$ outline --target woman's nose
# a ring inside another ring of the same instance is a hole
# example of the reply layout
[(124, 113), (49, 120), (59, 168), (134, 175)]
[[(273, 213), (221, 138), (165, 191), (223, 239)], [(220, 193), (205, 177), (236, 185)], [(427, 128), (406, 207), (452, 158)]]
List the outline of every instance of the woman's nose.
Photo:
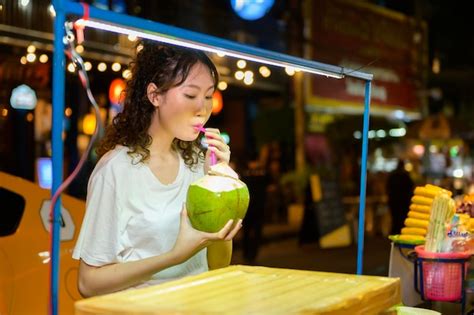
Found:
[(206, 100), (204, 97), (202, 100), (198, 101), (197, 109), (197, 113), (195, 113), (199, 116), (207, 116), (212, 109), (212, 101)]

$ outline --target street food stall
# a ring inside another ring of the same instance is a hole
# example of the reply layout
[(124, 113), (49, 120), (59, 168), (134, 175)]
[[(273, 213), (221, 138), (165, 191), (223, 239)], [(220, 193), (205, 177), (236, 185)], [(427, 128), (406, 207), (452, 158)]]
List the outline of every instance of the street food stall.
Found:
[[(330, 65), (261, 49), (135, 17), (90, 7), (86, 4), (65, 0), (57, 0), (52, 2), (56, 13), (54, 27), (53, 86), (53, 133), (52, 138), (53, 160), (53, 177), (52, 194), (57, 202), (53, 207), (51, 275), (51, 314), (57, 314), (58, 265), (59, 224), (61, 198), (59, 197), (62, 179), (63, 147), (61, 136), (64, 107), (64, 83), (65, 45), (73, 38), (65, 33), (72, 23), (81, 38), (84, 27), (94, 28), (143, 38), (244, 59), (280, 67), (290, 67), (315, 75), (336, 79), (350, 78), (360, 80), (364, 86), (364, 113), (362, 133), (362, 148), (357, 261), (357, 275), (337, 274), (243, 266), (234, 266), (155, 286), (78, 301), (75, 306), (77, 314), (174, 313), (186, 313), (191, 314), (217, 312), (289, 313), (294, 312), (330, 314), (377, 314), (400, 302), (399, 279), (362, 276), (363, 256), (368, 134), (372, 75), (348, 68)], [(82, 18), (72, 20), (68, 23), (69, 15)], [(175, 302), (185, 296), (186, 300)]]

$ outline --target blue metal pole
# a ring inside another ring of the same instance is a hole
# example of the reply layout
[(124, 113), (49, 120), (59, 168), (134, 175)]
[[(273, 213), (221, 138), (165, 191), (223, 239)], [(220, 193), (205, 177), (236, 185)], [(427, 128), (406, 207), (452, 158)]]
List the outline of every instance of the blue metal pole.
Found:
[[(61, 184), (63, 175), (63, 145), (62, 138), (64, 109), (65, 87), (65, 60), (63, 39), (65, 32), (64, 26), (65, 20), (65, 14), (61, 0), (52, 0), (56, 14), (54, 22), (54, 39), (53, 66), (52, 103), (53, 107), (52, 118), (52, 162), (53, 168), (52, 197)], [(58, 314), (59, 261), (60, 241), (60, 226), (59, 224), (61, 216), (61, 199), (59, 196), (53, 211), (52, 240), (51, 259), (51, 277), (50, 281), (51, 295), (51, 301), (50, 310), (51, 314)]]
[(364, 242), (365, 220), (366, 185), (367, 164), (368, 146), (368, 140), (369, 124), (370, 110), (371, 88), (371, 81), (367, 80), (366, 82), (365, 89), (364, 114), (363, 119), (363, 131), (361, 169), (360, 184), (360, 196), (359, 213), (358, 236), (357, 268), (357, 274), (361, 276), (363, 269), (363, 258)]

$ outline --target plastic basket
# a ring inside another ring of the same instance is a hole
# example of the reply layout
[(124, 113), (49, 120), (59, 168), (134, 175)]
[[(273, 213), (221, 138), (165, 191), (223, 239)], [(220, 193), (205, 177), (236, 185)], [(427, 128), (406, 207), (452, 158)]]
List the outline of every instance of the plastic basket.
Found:
[(444, 301), (458, 301), (463, 300), (463, 282), (467, 274), (468, 260), (471, 255), (469, 252), (445, 253), (438, 253), (426, 252), (423, 246), (418, 246), (414, 249), (418, 255), (418, 264), (417, 269), (421, 267), (420, 273), (421, 281), (421, 292), (423, 300)]

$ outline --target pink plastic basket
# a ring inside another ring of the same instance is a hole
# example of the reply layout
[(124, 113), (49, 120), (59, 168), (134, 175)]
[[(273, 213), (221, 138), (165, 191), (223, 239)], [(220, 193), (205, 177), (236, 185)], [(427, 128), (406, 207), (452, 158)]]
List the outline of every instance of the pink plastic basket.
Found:
[(468, 262), (467, 262), (471, 255), (469, 252), (447, 253), (438, 253), (426, 252), (423, 246), (417, 246), (415, 249), (418, 255), (421, 265), (423, 279), (422, 294), (422, 298), (427, 300), (442, 301), (457, 301), (462, 299), (463, 294), (462, 290), (464, 281), (462, 269), (464, 265), (464, 278), (467, 274)]

